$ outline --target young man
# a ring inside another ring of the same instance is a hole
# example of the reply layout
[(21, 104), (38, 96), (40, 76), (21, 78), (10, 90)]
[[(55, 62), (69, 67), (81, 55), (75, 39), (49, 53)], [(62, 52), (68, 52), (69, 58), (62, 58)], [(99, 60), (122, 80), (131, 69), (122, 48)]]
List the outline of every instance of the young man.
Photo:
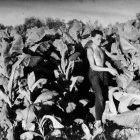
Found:
[[(108, 72), (115, 76), (116, 75), (118, 74), (116, 70), (112, 67), (111, 66), (109, 62), (106, 62), (105, 57), (104, 51), (102, 49), (100, 45), (101, 45), (101, 42), (103, 34), (102, 32), (98, 30), (95, 30), (91, 32), (91, 40), (87, 43), (85, 47), (87, 48), (87, 56), (89, 63), (90, 68), (89, 73), (89, 79), (93, 92), (95, 92), (95, 109), (96, 123), (100, 123), (101, 125), (102, 114), (104, 110), (104, 105), (106, 98), (107, 100), (108, 94), (108, 79), (107, 72)], [(110, 65), (110, 67), (105, 67), (105, 65), (109, 66)]]

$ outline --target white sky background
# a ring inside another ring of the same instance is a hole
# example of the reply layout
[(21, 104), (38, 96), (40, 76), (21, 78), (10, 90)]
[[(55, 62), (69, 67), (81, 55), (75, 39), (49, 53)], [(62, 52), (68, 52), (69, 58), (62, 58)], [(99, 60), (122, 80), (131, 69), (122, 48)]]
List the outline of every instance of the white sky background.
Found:
[(2, 23), (5, 25), (12, 25), (14, 26), (23, 23), (25, 18), (33, 16), (38, 17), (44, 19), (45, 17), (60, 18), (65, 20), (66, 21), (76, 18), (81, 20), (85, 22), (90, 20), (91, 22), (97, 20), (104, 25), (117, 22), (124, 22), (130, 19), (134, 19), (136, 14), (136, 13), (140, 12), (140, 0), (74, 0), (40, 0), (20, 0), (16, 1), (12, 0), (2, 0), (4, 1), (0, 1), (0, 23)]

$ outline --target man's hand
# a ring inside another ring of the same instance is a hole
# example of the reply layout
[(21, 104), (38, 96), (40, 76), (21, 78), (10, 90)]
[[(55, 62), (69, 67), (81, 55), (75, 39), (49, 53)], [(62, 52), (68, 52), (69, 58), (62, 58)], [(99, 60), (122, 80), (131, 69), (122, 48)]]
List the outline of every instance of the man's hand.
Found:
[(109, 72), (114, 76), (117, 76), (118, 74), (117, 70), (113, 68), (109, 68)]

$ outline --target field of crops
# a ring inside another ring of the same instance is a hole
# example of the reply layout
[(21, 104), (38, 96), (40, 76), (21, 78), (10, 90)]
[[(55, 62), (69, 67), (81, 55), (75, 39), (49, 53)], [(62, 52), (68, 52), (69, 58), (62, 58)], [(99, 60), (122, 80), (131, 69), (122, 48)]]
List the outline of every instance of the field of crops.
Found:
[[(131, 20), (125, 23), (118, 23), (115, 25), (110, 25), (105, 28), (96, 23), (85, 24), (77, 20), (72, 20), (69, 24), (58, 21), (48, 20), (48, 24), (43, 24), (38, 27), (31, 22), (28, 26), (6, 27), (0, 30), (0, 103), (0, 139), (3, 140), (54, 140), (78, 140), (82, 139), (89, 140), (95, 139), (112, 140), (126, 140), (139, 139), (140, 117), (139, 118), (140, 92), (140, 79), (139, 81), (140, 71), (140, 19), (138, 14), (136, 20)], [(90, 32), (96, 29), (102, 30), (103, 34), (102, 49), (111, 57), (107, 59), (111, 63), (111, 67), (115, 67), (120, 75), (114, 76), (109, 75), (109, 95), (108, 102), (106, 102), (105, 110), (103, 114), (103, 121), (104, 131), (100, 134), (94, 137), (94, 114), (94, 91), (91, 90), (88, 78), (89, 65), (87, 60), (85, 47), (87, 42), (90, 41)], [(116, 91), (111, 89), (117, 88), (117, 94), (123, 93), (123, 97), (119, 102), (119, 103), (114, 100)]]

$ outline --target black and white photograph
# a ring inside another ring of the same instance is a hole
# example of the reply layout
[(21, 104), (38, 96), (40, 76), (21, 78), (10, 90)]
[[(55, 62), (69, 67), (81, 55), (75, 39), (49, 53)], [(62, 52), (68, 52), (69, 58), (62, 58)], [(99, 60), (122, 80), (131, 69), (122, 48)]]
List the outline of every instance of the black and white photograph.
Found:
[(140, 140), (140, 0), (0, 0), (0, 140)]

